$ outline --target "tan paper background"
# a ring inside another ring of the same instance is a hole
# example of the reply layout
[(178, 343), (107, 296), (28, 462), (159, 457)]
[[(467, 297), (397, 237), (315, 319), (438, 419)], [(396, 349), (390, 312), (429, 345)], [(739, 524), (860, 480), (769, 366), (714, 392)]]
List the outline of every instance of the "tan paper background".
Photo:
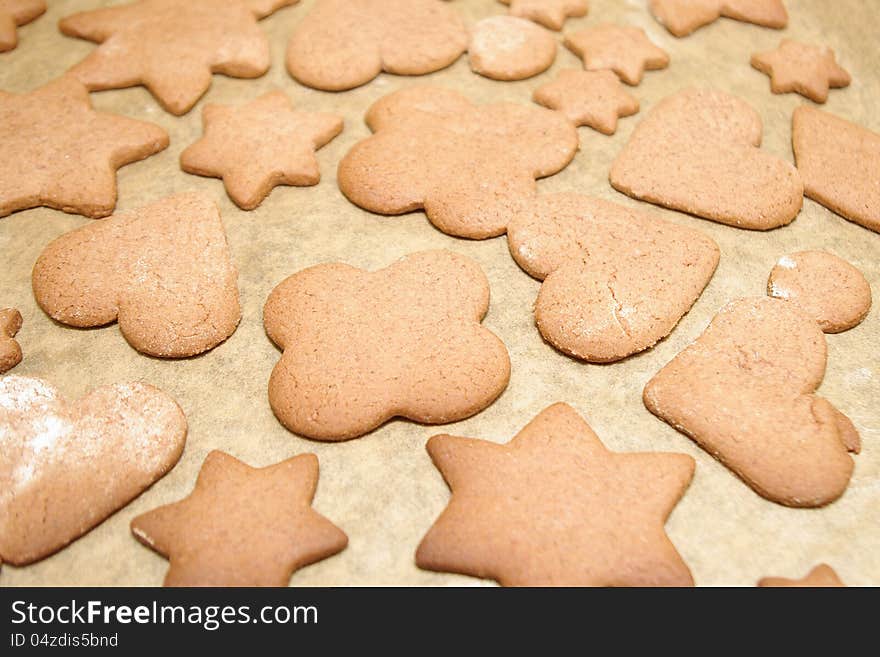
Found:
[[(448, 500), (448, 490), (423, 449), (428, 437), (439, 431), (505, 442), (550, 402), (566, 401), (583, 413), (608, 447), (620, 451), (681, 451), (696, 457), (695, 481), (667, 524), (668, 532), (701, 585), (753, 585), (761, 575), (801, 576), (818, 561), (829, 561), (849, 585), (880, 585), (880, 308), (855, 330), (829, 337), (828, 371), (820, 391), (855, 421), (865, 443), (848, 490), (841, 500), (821, 510), (792, 510), (763, 500), (683, 436), (653, 417), (641, 404), (641, 390), (648, 379), (703, 330), (716, 311), (732, 297), (763, 293), (768, 273), (778, 256), (800, 249), (824, 247), (860, 267), (880, 297), (880, 235), (846, 221), (808, 199), (793, 225), (767, 233), (747, 232), (659, 209), (660, 216), (704, 230), (721, 245), (721, 266), (702, 297), (669, 338), (650, 351), (610, 366), (582, 364), (545, 345), (533, 324), (531, 309), (539, 286), (510, 259), (505, 237), (475, 243), (447, 236), (432, 227), (421, 212), (401, 217), (374, 216), (348, 203), (335, 186), (335, 165), (352, 144), (370, 134), (361, 119), (370, 104), (385, 94), (410, 85), (430, 83), (457, 88), (476, 101), (530, 102), (531, 91), (579, 61), (563, 47), (550, 71), (528, 81), (499, 83), (471, 74), (465, 56), (447, 70), (417, 79), (382, 75), (362, 88), (338, 94), (308, 90), (291, 79), (283, 66), (287, 37), (312, 4), (307, 0), (261, 22), (272, 43), (273, 68), (260, 80), (237, 80), (215, 75), (211, 90), (191, 113), (179, 119), (163, 111), (143, 87), (92, 94), (96, 108), (156, 122), (170, 131), (169, 150), (119, 171), (119, 211), (136, 207), (176, 191), (202, 189), (217, 198), (240, 274), (243, 321), (230, 340), (202, 357), (171, 362), (148, 358), (129, 348), (116, 326), (81, 331), (52, 323), (35, 304), (30, 287), (30, 268), (48, 241), (91, 220), (46, 209), (30, 210), (0, 220), (0, 305), (19, 307), (25, 321), (19, 339), (26, 356), (13, 373), (45, 377), (73, 397), (99, 385), (136, 380), (155, 384), (175, 396), (187, 414), (190, 438), (177, 468), (138, 499), (62, 552), (27, 568), (2, 567), (0, 585), (160, 585), (167, 563), (132, 538), (127, 525), (136, 514), (187, 495), (207, 452), (220, 448), (254, 465), (267, 465), (308, 450), (320, 456), (321, 478), (314, 506), (349, 533), (350, 545), (343, 553), (294, 574), (291, 585), (470, 585), (481, 580), (418, 570), (412, 558), (418, 542)], [(265, 388), (279, 353), (264, 334), (261, 307), (272, 288), (289, 274), (316, 263), (335, 261), (376, 269), (407, 253), (440, 246), (477, 259), (491, 280), (492, 305), (485, 323), (508, 344), (513, 367), (509, 388), (493, 406), (470, 420), (436, 429), (397, 419), (363, 438), (340, 444), (315, 443), (290, 434), (273, 418)], [(681, 41), (668, 34), (648, 13), (645, 1), (592, 0), (589, 17), (567, 21), (567, 32), (605, 20), (640, 26), (673, 57), (669, 70), (649, 73), (633, 93), (642, 103), (642, 114), (621, 121), (617, 134), (610, 138), (586, 128), (580, 129), (581, 149), (574, 162), (560, 174), (539, 183), (540, 192), (576, 191), (650, 209), (612, 190), (606, 179), (612, 161), (645, 111), (666, 95), (691, 84), (712, 84), (749, 100), (765, 120), (765, 149), (791, 160), (790, 115), (802, 97), (770, 94), (768, 78), (749, 67), (750, 53), (775, 47), (782, 35), (831, 45), (854, 78), (851, 88), (832, 92), (826, 109), (880, 132), (876, 33), (880, 4), (859, 1), (787, 0), (791, 26), (782, 33), (724, 19)], [(300, 108), (345, 114), (345, 132), (318, 154), (324, 180), (315, 188), (277, 188), (257, 211), (242, 212), (227, 197), (220, 181), (183, 174), (178, 165), (179, 153), (201, 134), (201, 109), (205, 102), (242, 103), (274, 88), (285, 90)], [(20, 29), (19, 49), (0, 56), (0, 89), (17, 92), (29, 90), (64, 72), (93, 49), (90, 43), (61, 36), (56, 23), (65, 14), (114, 2), (57, 0), (39, 21)], [(507, 10), (492, 0), (457, 0), (453, 4), (471, 21)]]

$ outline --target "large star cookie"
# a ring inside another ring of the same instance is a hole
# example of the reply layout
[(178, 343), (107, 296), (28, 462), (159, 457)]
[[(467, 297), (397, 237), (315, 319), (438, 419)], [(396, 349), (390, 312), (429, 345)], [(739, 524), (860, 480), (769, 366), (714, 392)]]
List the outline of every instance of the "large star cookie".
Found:
[(639, 85), (646, 70), (656, 70), (666, 68), (669, 63), (669, 56), (663, 49), (651, 42), (641, 28), (608, 24), (596, 25), (565, 35), (564, 44), (583, 60), (584, 68), (591, 71), (611, 69), (628, 85)]
[(278, 285), (271, 293), (264, 308), (264, 324), (268, 335), (284, 352), (269, 380), (269, 402), (278, 419), (293, 432), (320, 440), (343, 440), (363, 435), (396, 415), (424, 423), (441, 424), (463, 419), (488, 407), (507, 386), (511, 369), (508, 353), (500, 339), (480, 324), (489, 304), (489, 283), (477, 263), (446, 251), (426, 251), (412, 254), (377, 272), (368, 272), (339, 263), (318, 265), (298, 272)]
[(353, 203), (370, 211), (385, 214), (399, 214), (423, 208), (429, 220), (446, 234), (477, 239), (497, 236), (504, 233), (512, 212), (523, 202), (534, 197), (537, 178), (553, 175), (568, 165), (578, 149), (578, 131), (565, 117), (548, 109), (507, 103), (476, 106), (458, 92), (436, 87), (414, 87), (393, 93), (377, 101), (367, 113), (366, 121), (375, 134), (355, 145), (340, 162), (337, 177), (340, 189)]
[(790, 579), (782, 577), (766, 577), (761, 579), (758, 583), (758, 587), (807, 587), (812, 588), (823, 587), (845, 587), (845, 585), (834, 570), (828, 564), (819, 564), (812, 569), (807, 575), (800, 579)]
[(64, 34), (90, 40), (101, 44), (92, 54), (70, 71), (91, 90), (115, 89), (144, 84), (168, 112), (178, 115), (188, 112), (210, 86), (212, 73), (220, 73), (234, 77), (253, 78), (263, 75), (271, 64), (268, 41), (256, 22), (283, 6), (294, 4), (297, 0), (138, 0), (127, 4), (78, 13), (62, 19), (59, 26)]
[(650, 9), (654, 16), (676, 37), (684, 37), (701, 27), (709, 24), (721, 17), (727, 17), (736, 20), (778, 29), (786, 27), (789, 18), (782, 0), (650, 0)]
[(348, 540), (345, 533), (311, 507), (318, 481), (318, 460), (314, 454), (303, 454), (267, 467), (253, 468), (223, 452), (212, 451), (205, 460), (192, 493), (181, 501), (158, 508), (136, 517), (130, 525), (137, 540), (170, 559), (170, 566), (163, 584), (170, 586), (287, 586), (294, 571), (338, 553), (346, 547)]
[(203, 112), (204, 136), (181, 153), (180, 161), (183, 170), (195, 174), (222, 178), (228, 194), (239, 207), (249, 210), (258, 206), (276, 185), (310, 186), (319, 183), (320, 171), (314, 152), (339, 135), (343, 128), (343, 119), (336, 115), (294, 110), (289, 98), (281, 91), (273, 91), (239, 107), (211, 104), (206, 105)]
[(506, 445), (446, 435), (433, 436), (428, 442), (428, 452), (452, 491), (451, 501), (419, 545), (415, 560), (421, 568), (459, 573), (494, 579), (507, 586), (686, 586), (694, 584), (690, 571), (665, 533), (663, 525), (691, 481), (695, 463), (688, 455), (665, 453), (615, 453), (607, 450), (591, 428), (569, 405), (558, 403), (546, 408)]
[(514, 16), (528, 19), (541, 24), (546, 27), (557, 31), (561, 30), (567, 18), (584, 16), (588, 13), (589, 5), (588, 0), (498, 0), (503, 3), (510, 6), (509, 13)]
[(778, 94), (792, 92), (796, 92), (818, 103), (826, 103), (830, 88), (843, 88), (850, 84), (851, 78), (848, 72), (837, 64), (834, 52), (831, 48), (804, 43), (784, 38), (776, 50), (752, 54), (751, 65), (758, 70), (770, 76), (772, 92)]
[(560, 72), (557, 79), (538, 88), (533, 94), (533, 100), (541, 105), (560, 112), (577, 126), (588, 126), (606, 135), (610, 135), (616, 132), (618, 118), (633, 115), (639, 111), (639, 101), (625, 91), (618, 77), (612, 71), (583, 71), (568, 69)]
[(0, 0), (0, 52), (12, 50), (17, 46), (17, 27), (28, 23), (34, 20), (45, 12), (47, 7), (44, 0)]
[(439, 0), (318, 0), (292, 34), (287, 53), (287, 68), (291, 75), (302, 84), (319, 89), (336, 91), (350, 89), (369, 82), (383, 71), (400, 75), (421, 75), (441, 69), (453, 63), (468, 47), (468, 33), (455, 7)]
[(169, 142), (167, 133), (157, 125), (93, 110), (86, 88), (72, 78), (65, 75), (34, 91), (19, 95), (0, 92), (0, 141), (3, 145), (3, 157), (0, 161), (0, 218), (18, 210), (43, 206), (96, 218), (111, 214), (116, 204), (116, 170), (122, 166), (145, 158), (166, 148)]

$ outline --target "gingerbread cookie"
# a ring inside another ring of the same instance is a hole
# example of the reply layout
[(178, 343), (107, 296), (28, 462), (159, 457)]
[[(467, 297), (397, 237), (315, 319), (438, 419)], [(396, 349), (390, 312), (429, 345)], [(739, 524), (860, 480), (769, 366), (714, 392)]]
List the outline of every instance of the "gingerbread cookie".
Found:
[(318, 458), (312, 454), (303, 454), (267, 467), (253, 468), (227, 454), (216, 450), (209, 453), (201, 469), (193, 492), (181, 501), (160, 507), (134, 518), (131, 523), (131, 531), (139, 541), (170, 560), (170, 566), (164, 582), (164, 586), (276, 586), (287, 586), (292, 575), (296, 570), (342, 551), (349, 543), (346, 534), (327, 519), (313, 510), (311, 505), (318, 483)]
[(44, 0), (0, 0), (0, 52), (10, 51), (16, 47), (18, 42), (17, 33), (17, 27), (29, 23), (45, 13), (47, 8)]
[(320, 179), (320, 171), (314, 152), (335, 138), (343, 130), (343, 119), (336, 115), (315, 112), (295, 111), (288, 97), (280, 90), (266, 94), (242, 106), (234, 107), (215, 104), (207, 104), (203, 111), (204, 136), (180, 154), (181, 169), (189, 173), (222, 178), (229, 196), (241, 209), (250, 210), (258, 206), (275, 186), (283, 184), (301, 186), (316, 185)]
[(441, 231), (456, 236), (480, 239), (502, 235), (512, 212), (535, 194), (535, 179), (556, 174), (571, 162), (578, 148), (577, 129), (558, 113), (542, 108), (506, 103), (475, 106), (458, 92), (436, 87), (415, 87), (395, 92), (377, 101), (368, 111), (366, 121), (375, 134), (355, 145), (340, 162), (337, 176), (339, 187), (348, 199), (364, 209), (383, 214), (401, 214), (423, 208), (429, 220)]
[(850, 263), (832, 254), (821, 251), (805, 251), (781, 257), (771, 272), (768, 283), (767, 292), (769, 296), (790, 301), (818, 322), (824, 333), (838, 333), (855, 327), (868, 315), (872, 301), (871, 289), (864, 275)]
[(168, 472), (177, 462), (184, 448), (187, 426), (183, 412), (170, 396), (151, 386), (138, 383), (100, 387), (74, 403), (66, 401), (55, 387), (39, 379), (11, 375), (0, 379), (0, 478), (5, 483), (0, 490), (0, 558), (17, 566), (36, 562), (71, 543), (131, 501)]
[(825, 374), (826, 341), (816, 322), (793, 304), (767, 297), (741, 299), (724, 306), (701, 337), (661, 370), (644, 388), (644, 403), (650, 411), (689, 437), (728, 467), (759, 494), (772, 501), (792, 507), (819, 507), (835, 500), (846, 490), (854, 465), (848, 451), (858, 452), (859, 436), (849, 419), (814, 392)]
[(568, 69), (560, 72), (557, 79), (538, 88), (533, 94), (533, 100), (539, 104), (562, 113), (573, 123), (578, 126), (588, 126), (606, 135), (610, 135), (616, 132), (618, 118), (633, 115), (639, 111), (639, 101), (625, 91), (618, 77), (612, 71), (582, 71)]
[(41, 206), (97, 218), (111, 214), (116, 204), (116, 169), (159, 152), (169, 145), (168, 134), (157, 125), (93, 110), (87, 90), (79, 83), (67, 75), (29, 93), (18, 95), (0, 91), (0, 139), (5, 153), (0, 163), (0, 218), (16, 211)]
[(744, 101), (717, 90), (692, 88), (677, 93), (660, 102), (637, 127), (628, 143), (615, 160), (609, 178), (615, 189), (635, 198), (740, 228), (765, 230), (789, 224), (800, 211), (803, 200), (803, 185), (796, 169), (789, 163), (759, 149), (762, 136), (762, 124), (759, 114)]
[(581, 17), (587, 15), (589, 8), (588, 0), (498, 0), (504, 4), (510, 6), (509, 15), (531, 20), (553, 30), (560, 31), (568, 17)]
[(787, 27), (788, 15), (782, 0), (650, 0), (650, 10), (658, 21), (677, 37), (687, 36), (699, 28), (709, 24), (722, 17), (772, 28), (781, 29)]
[(751, 58), (751, 66), (771, 77), (771, 92), (778, 94), (796, 92), (818, 103), (826, 103), (830, 87), (839, 88), (847, 87), (851, 81), (849, 73), (837, 64), (834, 52), (831, 48), (802, 43), (789, 39), (783, 39), (776, 50), (753, 54)]
[(584, 68), (591, 71), (612, 69), (627, 85), (639, 85), (646, 70), (657, 70), (665, 68), (669, 65), (669, 56), (664, 50), (649, 40), (644, 31), (640, 28), (605, 23), (583, 29), (565, 36), (564, 45), (583, 60)]
[(468, 47), (468, 32), (455, 8), (439, 0), (318, 0), (293, 33), (287, 51), (287, 68), (291, 75), (302, 84), (322, 90), (335, 91), (350, 89), (367, 83), (383, 71), (400, 75), (420, 75), (440, 70), (455, 62)]
[(712, 240), (700, 232), (670, 223), (645, 213), (602, 200), (578, 194), (541, 195), (512, 219), (508, 228), (508, 241), (513, 258), (529, 274), (544, 281), (535, 305), (536, 323), (543, 337), (556, 348), (574, 357), (593, 362), (612, 362), (649, 348), (668, 335), (701, 294), (714, 272), (719, 260), (719, 249)]
[(22, 352), (19, 344), (14, 338), (22, 326), (22, 317), (18, 310), (11, 308), (0, 309), (0, 374), (5, 373), (20, 363), (22, 359)]
[(428, 424), (443, 424), (469, 417), (490, 405), (508, 385), (511, 364), (503, 342), (480, 324), (489, 307), (489, 288), (487, 279), (475, 261), (446, 251), (424, 251), (406, 257), (372, 274), (340, 263), (314, 266), (289, 277), (272, 291), (264, 308), (264, 323), (268, 335), (284, 352), (269, 381), (269, 402), (278, 419), (291, 431), (317, 440), (343, 440), (363, 435), (397, 415)]
[(296, 0), (137, 0), (126, 4), (77, 13), (62, 19), (58, 26), (65, 35), (86, 39), (101, 44), (90, 56), (71, 69), (71, 73), (93, 91), (145, 85), (166, 110), (176, 115), (186, 114), (209, 89), (213, 72), (240, 78), (256, 78), (266, 73), (271, 63), (268, 41), (256, 21), (284, 6), (294, 4)]
[(793, 116), (793, 144), (796, 163), (804, 182), (805, 195), (847, 219), (880, 233), (880, 185), (876, 176), (880, 168), (880, 135), (836, 116), (811, 107), (803, 106), (795, 110)]
[(431, 437), (426, 447), (452, 492), (452, 499), (417, 548), (416, 563), (422, 568), (494, 579), (505, 586), (693, 586), (691, 573), (664, 531), (665, 522), (691, 481), (695, 465), (691, 456), (668, 453), (617, 453), (608, 451), (590, 427), (570, 406), (559, 402), (545, 409), (507, 444), (443, 435)]
[(551, 66), (556, 57), (557, 45), (552, 33), (528, 20), (511, 16), (493, 16), (479, 21), (473, 28), (468, 49), (470, 66), (473, 71), (488, 78), (505, 81), (519, 80), (531, 77), (544, 71)]
[(236, 273), (216, 203), (202, 194), (178, 194), (141, 208), (118, 214), (104, 221), (92, 223), (61, 236), (48, 245), (35, 264), (32, 279), (36, 301), (45, 312), (58, 322), (77, 327), (96, 327), (118, 321), (123, 336), (137, 351), (157, 357), (182, 357), (195, 355), (215, 347), (233, 333), (240, 318)]
[(835, 571), (828, 565), (823, 563), (816, 566), (803, 579), (790, 579), (779, 577), (766, 577), (761, 579), (758, 583), (758, 587), (810, 587), (814, 588), (823, 587), (843, 587), (847, 586), (841, 580)]

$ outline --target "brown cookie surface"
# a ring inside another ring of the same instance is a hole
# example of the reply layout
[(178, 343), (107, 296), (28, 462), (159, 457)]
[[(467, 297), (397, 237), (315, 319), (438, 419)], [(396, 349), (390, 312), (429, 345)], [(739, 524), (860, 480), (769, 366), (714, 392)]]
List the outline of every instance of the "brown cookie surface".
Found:
[(700, 295), (712, 276), (719, 261), (719, 247), (701, 232), (663, 221), (649, 214), (588, 196), (573, 194), (542, 195), (513, 218), (508, 228), (508, 243), (514, 259), (529, 274), (544, 281), (535, 305), (536, 323), (543, 337), (555, 347), (574, 357), (593, 362), (609, 362), (621, 359), (650, 347), (670, 333)]
[(646, 70), (657, 70), (665, 68), (669, 65), (669, 56), (664, 50), (652, 42), (641, 28), (604, 23), (577, 31), (566, 35), (564, 42), (567, 48), (583, 59), (584, 69), (592, 71), (612, 69), (627, 85), (639, 85)]
[(880, 135), (829, 113), (803, 105), (795, 110), (793, 116), (792, 138), (796, 164), (804, 182), (805, 195), (847, 219), (880, 233), (880, 185), (876, 176), (880, 168)]
[(692, 574), (663, 530), (666, 520), (688, 486), (694, 473), (694, 460), (687, 455), (667, 453), (617, 453), (608, 451), (589, 426), (570, 406), (558, 402), (541, 412), (506, 445), (440, 434), (428, 440), (427, 451), (452, 491), (452, 499), (419, 545), (415, 562), (422, 568), (494, 579), (505, 586), (693, 586)]
[(400, 75), (421, 75), (450, 66), (468, 47), (468, 33), (455, 7), (440, 0), (318, 0), (292, 34), (286, 56), (288, 72), (299, 82), (310, 87), (331, 91), (347, 90), (367, 83), (383, 71)]
[(650, 0), (649, 6), (652, 13), (672, 34), (678, 37), (687, 36), (699, 28), (709, 24), (722, 17), (778, 29), (786, 28), (788, 21), (788, 15), (782, 0)]
[(182, 357), (195, 355), (213, 348), (234, 332), (240, 318), (236, 271), (216, 204), (205, 195), (190, 193), (175, 195), (138, 209), (118, 214), (104, 221), (92, 223), (61, 236), (46, 247), (35, 264), (32, 275), (33, 290), (37, 303), (54, 320), (74, 327), (97, 327), (117, 321), (123, 336), (137, 351), (159, 357)]
[(339, 163), (337, 179), (340, 189), (350, 201), (365, 209), (382, 214), (401, 214), (423, 208), (429, 220), (441, 231), (456, 236), (480, 239), (503, 235), (512, 212), (535, 194), (535, 179), (556, 174), (570, 163), (578, 148), (577, 129), (560, 114), (544, 108), (506, 103), (476, 106), (458, 92), (436, 87), (414, 87), (393, 93), (374, 103), (365, 118), (374, 134), (354, 146)]
[(41, 206), (97, 218), (111, 214), (116, 204), (116, 169), (145, 158), (166, 148), (169, 143), (168, 134), (157, 125), (94, 110), (85, 87), (70, 76), (63, 76), (29, 93), (11, 94), (0, 91), (0, 141), (5, 149), (0, 164), (0, 218), (16, 211)]
[(613, 163), (609, 178), (614, 188), (632, 197), (722, 223), (746, 229), (767, 230), (791, 223), (800, 211), (803, 200), (803, 184), (797, 170), (789, 163), (761, 150), (762, 124), (759, 114), (744, 101), (718, 90), (690, 88), (677, 93), (663, 100), (652, 109), (637, 127), (630, 140)]
[(165, 586), (287, 586), (293, 573), (300, 568), (338, 553), (346, 547), (348, 539), (344, 532), (314, 510), (311, 505), (318, 483), (318, 458), (312, 454), (303, 454), (263, 468), (253, 468), (229, 455), (216, 450), (209, 453), (201, 469), (193, 492), (181, 501), (160, 507), (134, 518), (131, 523), (131, 531), (139, 541), (169, 559), (170, 566), (164, 581)]
[(766, 577), (761, 579), (758, 583), (758, 587), (810, 587), (814, 588), (821, 587), (845, 587), (845, 585), (834, 570), (828, 564), (819, 564), (812, 569), (806, 576), (800, 579), (791, 579), (780, 577)]
[(5, 562), (23, 566), (44, 558), (74, 541), (139, 495), (174, 466), (182, 453), (188, 425), (182, 411), (170, 396), (151, 386), (138, 383), (100, 387), (74, 403), (65, 400), (54, 386), (39, 379), (11, 375), (0, 379), (0, 477), (5, 483), (0, 492), (0, 556)]
[(45, 13), (47, 7), (44, 0), (0, 0), (0, 52), (5, 52), (13, 49), (18, 45), (17, 27), (29, 23)]
[(203, 112), (204, 136), (182, 152), (180, 159), (182, 170), (195, 174), (222, 178), (228, 194), (240, 208), (250, 210), (258, 206), (276, 185), (310, 186), (319, 183), (320, 172), (315, 152), (342, 132), (344, 119), (336, 115), (295, 110), (289, 98), (282, 91), (272, 91), (242, 106), (206, 105)]
[(651, 412), (691, 438), (729, 468), (758, 493), (771, 501), (794, 507), (816, 507), (830, 503), (843, 494), (855, 466), (848, 452), (859, 450), (859, 436), (849, 419), (824, 399), (814, 394), (825, 373), (826, 341), (816, 322), (795, 306), (777, 298), (743, 298), (725, 305), (702, 335), (651, 379), (644, 390), (644, 403)]
[(581, 17), (587, 15), (589, 8), (588, 0), (498, 0), (503, 3), (510, 6), (509, 15), (524, 18), (538, 23), (546, 27), (557, 31), (561, 30), (567, 18), (572, 17)]
[(824, 333), (836, 333), (845, 331), (857, 325), (868, 315), (872, 302), (871, 288), (863, 273), (843, 259), (824, 251), (804, 251), (781, 257), (770, 273), (767, 290), (769, 296), (792, 302), (817, 321)]
[(468, 50), (470, 67), (474, 72), (492, 79), (506, 81), (526, 79), (542, 72), (551, 66), (556, 56), (557, 48), (556, 41), (552, 34), (545, 29), (526, 19), (513, 16), (492, 16), (479, 21), (472, 29)]
[(22, 326), (22, 317), (18, 310), (11, 308), (0, 309), (0, 374), (5, 373), (20, 363), (22, 359), (22, 352), (19, 344), (14, 338)]
[(294, 433), (321, 440), (343, 440), (363, 435), (396, 415), (429, 424), (449, 423), (473, 415), (490, 405), (506, 387), (511, 373), (508, 352), (500, 339), (480, 324), (490, 305), (488, 280), (474, 261), (447, 251), (424, 251), (406, 257), (385, 268), (371, 273), (341, 263), (313, 266), (289, 277), (273, 290), (264, 307), (264, 324), (268, 335), (284, 352), (269, 381), (269, 402), (280, 422)]
[(533, 100), (539, 104), (562, 113), (573, 123), (578, 126), (588, 126), (606, 135), (615, 134), (619, 117), (631, 116), (639, 111), (639, 101), (624, 90), (618, 77), (612, 71), (583, 71), (567, 69), (560, 72), (555, 81), (540, 86), (533, 94)]
[(783, 39), (776, 50), (752, 54), (751, 66), (771, 77), (771, 91), (778, 94), (796, 92), (818, 103), (826, 103), (830, 88), (843, 88), (850, 84), (851, 78), (848, 72), (837, 64), (834, 52), (831, 48), (803, 43), (789, 39)]
[(257, 21), (283, 6), (294, 4), (297, 0), (138, 0), (130, 3), (72, 14), (59, 21), (59, 28), (66, 35), (85, 39), (101, 44), (92, 54), (71, 69), (71, 73), (93, 91), (145, 85), (166, 110), (176, 115), (186, 114), (210, 86), (213, 72), (240, 78), (254, 78), (265, 74), (270, 65), (269, 44)]

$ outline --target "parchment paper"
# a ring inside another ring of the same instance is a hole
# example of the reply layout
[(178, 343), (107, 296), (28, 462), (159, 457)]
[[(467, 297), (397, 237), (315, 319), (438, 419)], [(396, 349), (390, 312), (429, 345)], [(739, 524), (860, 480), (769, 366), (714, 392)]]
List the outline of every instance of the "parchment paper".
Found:
[[(865, 444), (846, 495), (823, 510), (793, 510), (765, 501), (685, 437), (652, 416), (640, 401), (645, 382), (704, 329), (717, 310), (731, 298), (763, 294), (770, 269), (780, 255), (807, 248), (829, 249), (862, 269), (880, 299), (880, 235), (846, 221), (808, 199), (793, 225), (767, 233), (743, 231), (657, 208), (659, 216), (706, 231), (722, 250), (720, 267), (702, 297), (669, 338), (650, 351), (610, 366), (590, 365), (570, 359), (543, 342), (533, 323), (532, 308), (540, 284), (521, 271), (509, 256), (505, 237), (475, 243), (447, 236), (432, 227), (420, 211), (400, 218), (371, 215), (346, 201), (335, 184), (335, 165), (354, 143), (368, 135), (362, 114), (379, 97), (406, 86), (429, 83), (457, 88), (476, 101), (530, 102), (531, 91), (580, 61), (562, 46), (551, 70), (526, 82), (494, 82), (471, 73), (465, 56), (448, 69), (429, 76), (409, 78), (383, 75), (364, 87), (344, 93), (321, 93), (296, 84), (283, 67), (288, 36), (313, 3), (307, 0), (261, 22), (272, 43), (273, 68), (260, 80), (239, 80), (214, 75), (212, 88), (195, 109), (180, 119), (164, 112), (143, 87), (91, 94), (97, 108), (159, 123), (169, 131), (172, 145), (165, 152), (120, 170), (118, 211), (139, 206), (176, 191), (201, 189), (218, 199), (239, 272), (244, 320), (230, 340), (199, 358), (171, 361), (147, 358), (129, 347), (115, 326), (83, 331), (55, 324), (34, 304), (29, 275), (36, 258), (50, 240), (91, 220), (46, 209), (30, 210), (0, 220), (0, 305), (19, 307), (25, 322), (19, 338), (25, 358), (13, 373), (44, 377), (75, 397), (98, 385), (139, 380), (159, 386), (180, 401), (190, 425), (184, 457), (168, 476), (84, 537), (52, 557), (26, 568), (2, 567), (0, 585), (160, 585), (168, 563), (136, 541), (127, 528), (134, 515), (188, 495), (207, 452), (219, 448), (258, 467), (304, 452), (317, 453), (322, 473), (314, 506), (348, 533), (351, 545), (342, 553), (294, 574), (291, 585), (471, 585), (479, 579), (420, 571), (413, 562), (416, 545), (448, 500), (448, 489), (423, 448), (429, 436), (443, 432), (505, 442), (547, 405), (564, 400), (582, 412), (608, 447), (620, 451), (679, 451), (697, 460), (695, 480), (668, 522), (667, 530), (700, 585), (753, 585), (761, 575), (801, 576), (818, 561), (827, 561), (851, 585), (880, 585), (880, 307), (875, 307), (862, 326), (828, 338), (828, 369), (820, 392), (854, 420)], [(313, 442), (288, 433), (275, 419), (267, 403), (267, 379), (280, 354), (263, 332), (262, 305), (272, 288), (290, 274), (316, 263), (338, 261), (375, 270), (408, 253), (442, 247), (477, 259), (490, 279), (493, 300), (485, 324), (509, 346), (513, 369), (509, 388), (493, 406), (469, 420), (435, 429), (398, 419), (362, 438), (339, 444)], [(764, 148), (791, 160), (790, 117), (801, 96), (770, 94), (768, 78), (748, 66), (751, 52), (775, 48), (782, 36), (830, 45), (854, 78), (848, 90), (832, 91), (825, 109), (880, 132), (876, 34), (880, 4), (860, 1), (788, 0), (790, 28), (780, 32), (723, 19), (685, 39), (674, 39), (648, 14), (645, 1), (592, 0), (589, 17), (567, 21), (566, 32), (604, 21), (638, 25), (671, 54), (670, 69), (649, 73), (633, 93), (642, 103), (642, 114), (622, 120), (615, 137), (580, 128), (581, 149), (574, 162), (560, 174), (539, 183), (540, 192), (577, 191), (652, 210), (614, 191), (606, 181), (610, 165), (644, 112), (668, 94), (692, 84), (712, 84), (747, 99), (764, 117)], [(228, 199), (220, 181), (184, 174), (177, 165), (180, 152), (201, 135), (201, 109), (205, 102), (243, 103), (275, 87), (284, 90), (300, 108), (345, 114), (345, 133), (318, 153), (323, 179), (317, 187), (278, 187), (257, 211), (243, 212)], [(22, 92), (43, 84), (88, 55), (94, 45), (59, 34), (56, 21), (67, 14), (115, 2), (55, 0), (46, 15), (19, 30), (20, 47), (0, 57), (0, 89)], [(507, 9), (492, 0), (456, 0), (454, 4), (470, 22)]]

